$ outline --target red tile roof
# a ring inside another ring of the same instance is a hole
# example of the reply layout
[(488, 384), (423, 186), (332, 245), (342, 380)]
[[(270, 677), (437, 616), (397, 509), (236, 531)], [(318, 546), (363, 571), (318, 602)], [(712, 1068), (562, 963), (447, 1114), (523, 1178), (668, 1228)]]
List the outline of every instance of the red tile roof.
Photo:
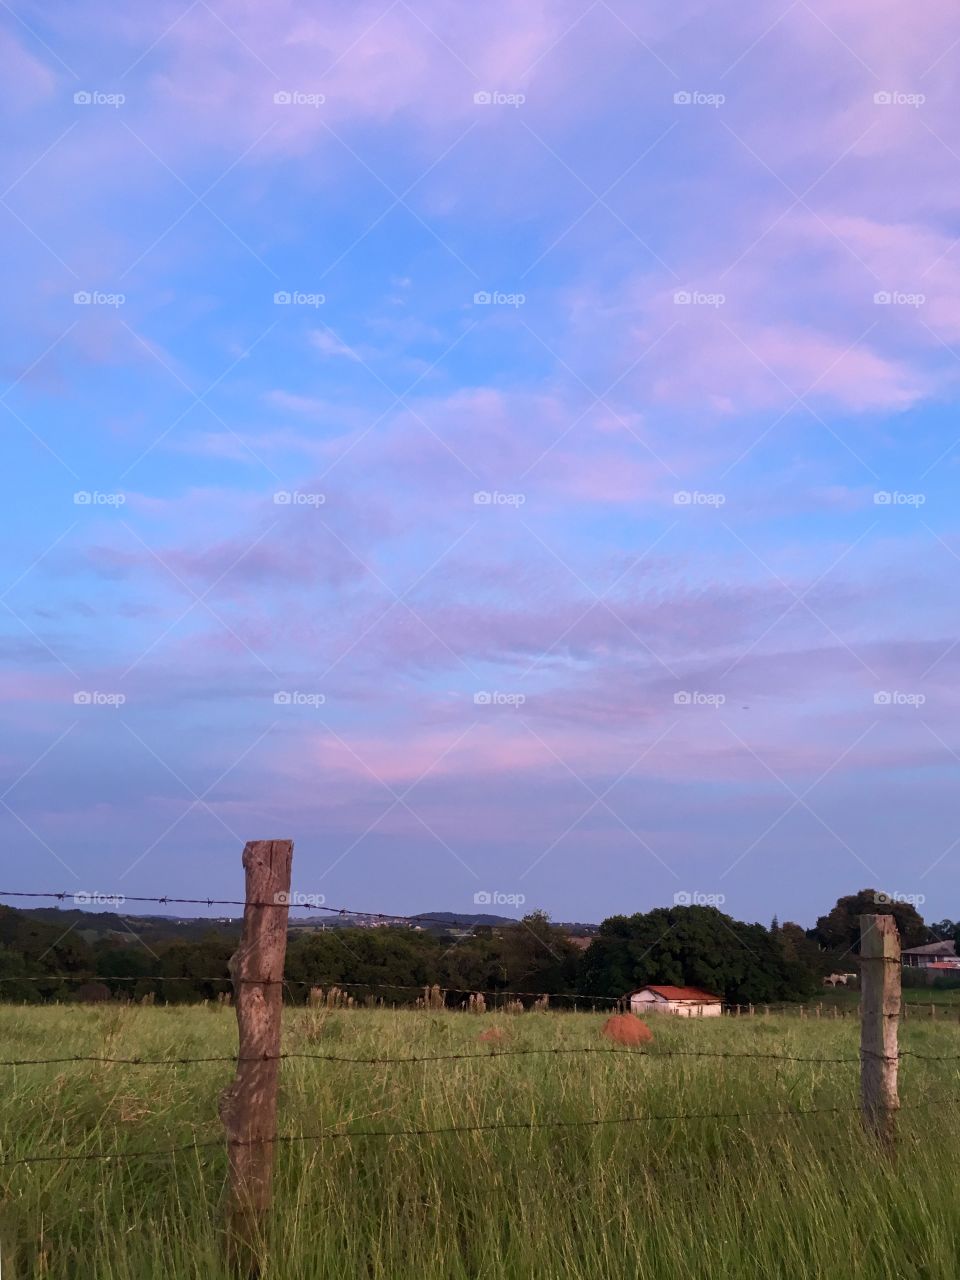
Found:
[(691, 1001), (703, 1003), (711, 1003), (720, 1002), (720, 997), (695, 987), (664, 985), (655, 985), (651, 984), (631, 994), (637, 994), (642, 991), (650, 991), (669, 1001)]

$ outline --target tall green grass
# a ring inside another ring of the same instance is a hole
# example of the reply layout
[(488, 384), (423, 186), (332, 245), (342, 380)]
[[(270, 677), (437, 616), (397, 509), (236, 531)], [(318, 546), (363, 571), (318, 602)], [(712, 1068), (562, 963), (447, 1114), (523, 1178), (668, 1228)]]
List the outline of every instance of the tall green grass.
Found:
[[(762, 1115), (387, 1138), (343, 1137), (280, 1146), (264, 1275), (288, 1280), (464, 1280), (484, 1277), (685, 1280), (798, 1277), (828, 1280), (955, 1280), (960, 1273), (960, 1105), (915, 1105), (960, 1093), (959, 1062), (903, 1062), (898, 1151), (884, 1158), (864, 1136), (856, 1113), (858, 1066), (695, 1056), (630, 1055), (550, 1055), (374, 1066), (292, 1060), (281, 1067), (280, 1130), (287, 1134), (624, 1117), (843, 1108), (795, 1118)], [(225, 1152), (215, 1149), (134, 1161), (29, 1164), (0, 1170), (3, 1276), (72, 1280), (218, 1280), (225, 1275), (222, 1229), (226, 1165)], [(233, 1075), (227, 1063), (157, 1068), (83, 1065), (4, 1068), (0, 1081), (0, 1155), (137, 1151), (221, 1139), (217, 1095)], [(384, 1057), (477, 1050), (476, 1034), (493, 1022), (508, 1029), (511, 1047), (597, 1046), (602, 1017), (589, 1014), (466, 1015), (461, 1013), (287, 1010), (284, 1016), (284, 1049)], [(232, 1011), (199, 1007), (0, 1007), (0, 1058), (82, 1053), (172, 1057), (235, 1052), (236, 1034)], [(687, 1020), (654, 1018), (656, 1048), (857, 1057), (856, 1020), (741, 1019)], [(902, 1048), (960, 1055), (960, 1025), (912, 1020), (901, 1031)]]

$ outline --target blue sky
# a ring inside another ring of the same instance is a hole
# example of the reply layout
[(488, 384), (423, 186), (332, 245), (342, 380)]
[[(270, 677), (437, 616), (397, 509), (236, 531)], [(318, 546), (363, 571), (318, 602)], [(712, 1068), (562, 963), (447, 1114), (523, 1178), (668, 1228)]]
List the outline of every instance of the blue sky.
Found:
[(22, 5), (6, 13), (2, 216), (11, 269), (3, 304), (7, 538), (2, 551), (6, 888), (236, 895), (244, 839), (293, 836), (296, 888), (340, 907), (471, 910), (476, 893), (505, 893), (559, 917), (596, 919), (700, 893), (743, 918), (812, 920), (841, 893), (872, 885), (915, 898), (928, 918), (960, 914), (956, 878), (956, 635), (959, 304), (956, 90), (960, 19), (940, 0), (911, 15), (891, 1), (829, 0), (729, 8), (504, 0), (478, 9), (438, 1), (267, 7), (199, 0), (116, 14), (98, 5)]

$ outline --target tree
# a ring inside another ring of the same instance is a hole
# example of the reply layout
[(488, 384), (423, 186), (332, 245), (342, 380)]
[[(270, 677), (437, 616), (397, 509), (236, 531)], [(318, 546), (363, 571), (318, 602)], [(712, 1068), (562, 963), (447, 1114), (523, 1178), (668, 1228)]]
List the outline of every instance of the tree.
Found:
[(831, 967), (827, 956), (815, 939), (810, 936), (799, 924), (786, 920), (779, 928), (775, 935), (798, 988), (806, 987), (808, 994), (812, 994)]
[(948, 918), (944, 918), (943, 920), (929, 924), (928, 929), (935, 939), (940, 941), (949, 940), (956, 940), (958, 933), (960, 933), (960, 921), (956, 922)]
[(863, 914), (891, 914), (895, 918), (903, 947), (917, 946), (929, 941), (929, 930), (913, 905), (875, 889), (864, 889), (855, 894), (841, 897), (827, 915), (819, 917), (812, 935), (828, 951), (844, 955), (859, 953), (859, 916)]
[(416, 988), (436, 982), (441, 952), (441, 942), (429, 933), (390, 927), (373, 929), (343, 929), (316, 931), (288, 945), (285, 972), (287, 977), (297, 980), (301, 994), (310, 985), (327, 987), (338, 984), (358, 984), (356, 995), (362, 998), (369, 994), (387, 995), (391, 986)]
[(650, 983), (696, 986), (720, 995), (731, 1003), (761, 1003), (806, 996), (815, 979), (801, 962), (789, 963), (777, 938), (762, 925), (744, 923), (708, 906), (658, 908), (645, 914), (612, 917), (602, 922), (598, 936), (584, 954), (581, 972), (581, 990), (616, 996)]
[(524, 916), (518, 924), (503, 927), (500, 940), (500, 962), (506, 970), (505, 980), (499, 984), (507, 989), (547, 993), (571, 989), (576, 980), (578, 953), (561, 928), (552, 924), (547, 913), (535, 911)]

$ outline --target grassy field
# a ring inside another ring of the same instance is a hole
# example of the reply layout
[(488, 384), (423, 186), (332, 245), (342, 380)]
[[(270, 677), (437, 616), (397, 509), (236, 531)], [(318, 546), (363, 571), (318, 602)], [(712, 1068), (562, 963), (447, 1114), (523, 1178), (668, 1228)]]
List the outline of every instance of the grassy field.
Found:
[[(287, 1135), (330, 1129), (392, 1129), (739, 1112), (701, 1120), (654, 1119), (601, 1126), (467, 1132), (424, 1137), (342, 1137), (280, 1146), (266, 1276), (286, 1280), (465, 1280), (476, 1277), (692, 1280), (853, 1279), (954, 1280), (960, 1271), (960, 1120), (958, 1062), (903, 1061), (900, 1134), (896, 1156), (882, 1159), (859, 1131), (857, 1065), (626, 1053), (608, 1056), (555, 1054), (382, 1066), (296, 1060), (282, 1064), (280, 1126)], [(2, 1276), (73, 1280), (216, 1280), (225, 1275), (221, 1232), (226, 1155), (217, 1149), (126, 1162), (40, 1163), (0, 1168)], [(109, 1065), (4, 1067), (0, 1107), (0, 1156), (148, 1150), (222, 1138), (216, 1096), (233, 1074), (227, 1063), (155, 1068)], [(81, 1054), (169, 1056), (235, 1052), (233, 1012), (202, 1007), (0, 1007), (0, 1058)], [(509, 1018), (428, 1011), (285, 1012), (285, 1049), (364, 1056), (478, 1051), (477, 1033), (495, 1022), (508, 1028), (511, 1048), (599, 1046), (600, 1015), (530, 1014)], [(857, 1020), (768, 1018), (686, 1021), (654, 1018), (656, 1049), (857, 1057)], [(901, 1027), (901, 1048), (931, 1054), (960, 1054), (960, 1023), (917, 1019)], [(840, 1109), (801, 1117), (741, 1114), (810, 1108)]]
[[(941, 989), (924, 985), (915, 987), (903, 986), (901, 995), (904, 1003), (909, 1005), (909, 1016), (928, 1016), (931, 1003), (936, 1005), (936, 1016), (944, 1016), (951, 1011), (954, 1018), (960, 1011), (960, 988), (953, 987)], [(859, 1006), (859, 990), (840, 987), (834, 989), (827, 988), (817, 995), (816, 1000), (808, 1003), (805, 1007), (808, 1017), (817, 1002), (830, 1014), (835, 1004), (841, 1010), (856, 1014)]]

